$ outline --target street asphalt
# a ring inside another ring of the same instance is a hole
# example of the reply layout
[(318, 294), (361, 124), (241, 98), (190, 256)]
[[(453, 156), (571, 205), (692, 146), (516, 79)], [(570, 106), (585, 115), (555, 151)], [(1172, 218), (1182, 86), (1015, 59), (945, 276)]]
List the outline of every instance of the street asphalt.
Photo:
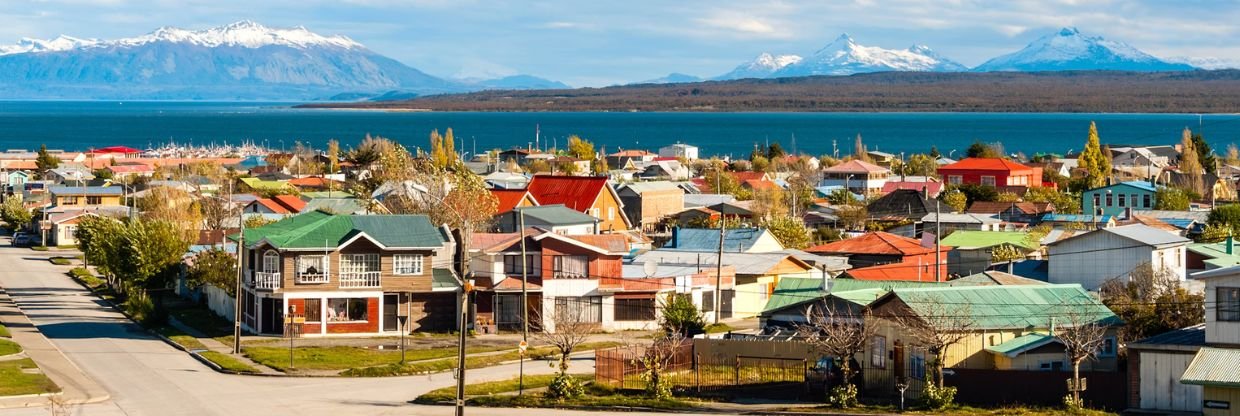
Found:
[[(6, 238), (0, 243), (0, 284), (40, 331), (81, 370), (78, 376), (92, 379), (75, 381), (88, 385), (94, 382), (106, 389), (111, 398), (102, 403), (75, 405), (72, 414), (90, 416), (256, 415), (265, 416), (288, 415), (450, 415), (455, 410), (448, 406), (420, 406), (407, 403), (421, 393), (455, 384), (452, 373), (388, 378), (308, 378), (241, 376), (217, 373), (180, 351), (154, 337), (78, 285), (65, 274), (67, 267), (53, 265), (45, 259), (53, 254), (10, 247)], [(581, 415), (598, 413), (541, 409), (502, 409), (468, 408), (465, 414), (514, 416), (531, 415)], [(508, 379), (517, 375), (517, 364), (468, 371), (467, 379), (474, 382)], [(48, 415), (48, 408), (0, 408), (0, 416)], [(573, 362), (571, 372), (589, 372), (593, 370), (593, 359), (585, 358)], [(553, 370), (542, 362), (526, 366), (527, 374), (545, 374)]]

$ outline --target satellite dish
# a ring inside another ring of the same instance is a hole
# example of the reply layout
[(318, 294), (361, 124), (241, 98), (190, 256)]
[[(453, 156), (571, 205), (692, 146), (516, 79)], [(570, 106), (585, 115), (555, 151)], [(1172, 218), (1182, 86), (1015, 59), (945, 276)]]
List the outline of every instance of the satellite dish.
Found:
[(643, 265), (643, 270), (645, 274), (648, 278), (652, 276), (656, 273), (657, 269), (657, 263), (653, 260), (646, 260)]

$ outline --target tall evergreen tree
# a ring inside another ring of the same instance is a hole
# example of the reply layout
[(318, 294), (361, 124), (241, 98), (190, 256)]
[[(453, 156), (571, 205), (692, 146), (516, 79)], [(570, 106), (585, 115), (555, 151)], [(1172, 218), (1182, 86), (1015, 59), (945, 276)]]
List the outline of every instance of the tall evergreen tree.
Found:
[(774, 142), (769, 145), (766, 154), (766, 156), (769, 160), (774, 161), (783, 157), (786, 156), (786, 152), (778, 142)]
[(1202, 166), (1198, 151), (1194, 145), (1191, 135), (1191, 131), (1187, 128), (1182, 131), (1180, 162), (1179, 167), (1180, 173), (1184, 175), (1186, 181), (1185, 186), (1199, 195), (1205, 195), (1205, 186), (1203, 180), (1204, 170)]
[(1095, 123), (1091, 121), (1087, 141), (1084, 148), (1078, 157), (1079, 166), (1086, 171), (1086, 182), (1087, 188), (1096, 188), (1105, 185), (1106, 179), (1109, 175), (1111, 171), (1111, 167), (1109, 155), (1104, 155), (1103, 150), (1100, 145), (1100, 141)]
[(56, 157), (49, 154), (45, 144), (41, 144), (36, 160), (36, 165), (40, 175), (45, 174), (48, 170), (55, 169), (59, 166), (60, 160)]
[(1208, 143), (1204, 139), (1204, 138), (1199, 132), (1191, 136), (1194, 148), (1198, 155), (1199, 164), (1206, 173), (1213, 174), (1217, 173), (1217, 159)]

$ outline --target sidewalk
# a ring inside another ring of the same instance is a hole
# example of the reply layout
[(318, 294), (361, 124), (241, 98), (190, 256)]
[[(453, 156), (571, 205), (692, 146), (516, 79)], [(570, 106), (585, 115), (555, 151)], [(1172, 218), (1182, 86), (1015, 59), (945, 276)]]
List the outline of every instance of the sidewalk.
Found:
[[(253, 361), (247, 357), (240, 355), (232, 355), (232, 346), (225, 345), (213, 338), (207, 336), (196, 329), (182, 323), (173, 317), (168, 317), (168, 324), (177, 329), (189, 335), (194, 337), (209, 350), (227, 355), (258, 370), (261, 375), (284, 375), (286, 374)], [(192, 355), (195, 352), (189, 351)]]
[[(74, 404), (103, 402), (111, 398), (108, 392), (74, 364), (37, 329), (3, 289), (0, 289), (0, 320), (9, 330), (13, 341), (21, 345), (26, 355), (38, 365), (42, 372), (62, 389), (62, 397), (67, 403)], [(49, 398), (42, 396), (22, 396), (18, 397), (0, 398), (0, 408), (47, 406)]]

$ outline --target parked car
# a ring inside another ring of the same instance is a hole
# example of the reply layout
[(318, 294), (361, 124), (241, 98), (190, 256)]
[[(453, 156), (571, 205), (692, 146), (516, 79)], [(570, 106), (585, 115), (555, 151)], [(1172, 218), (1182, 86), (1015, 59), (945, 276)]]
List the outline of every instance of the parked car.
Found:
[(19, 232), (13, 235), (11, 242), (11, 245), (15, 247), (28, 247), (33, 244), (33, 240), (32, 236), (21, 232)]

